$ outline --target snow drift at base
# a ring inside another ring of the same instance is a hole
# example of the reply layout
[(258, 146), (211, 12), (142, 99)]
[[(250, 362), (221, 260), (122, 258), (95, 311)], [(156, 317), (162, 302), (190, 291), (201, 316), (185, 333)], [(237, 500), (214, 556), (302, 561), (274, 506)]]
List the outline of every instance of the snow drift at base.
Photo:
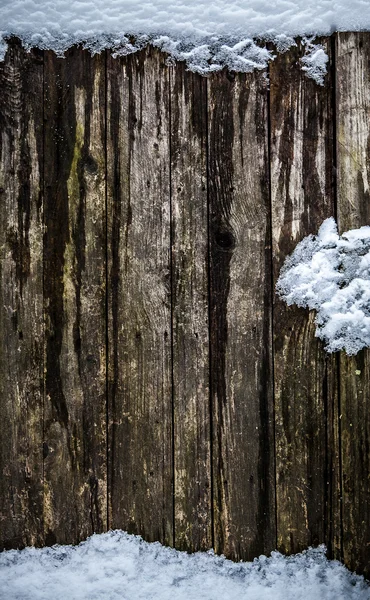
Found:
[(158, 543), (147, 544), (141, 538), (117, 530), (106, 534), (94, 535), (78, 546), (57, 546), (42, 549), (28, 548), (22, 551), (12, 550), (0, 554), (0, 582), (1, 598), (11, 600), (228, 600), (370, 600), (370, 588), (362, 577), (352, 574), (339, 562), (327, 560), (324, 546), (290, 557), (285, 557), (274, 551), (270, 558), (262, 556), (249, 563), (235, 563), (209, 552), (190, 555), (162, 546)]

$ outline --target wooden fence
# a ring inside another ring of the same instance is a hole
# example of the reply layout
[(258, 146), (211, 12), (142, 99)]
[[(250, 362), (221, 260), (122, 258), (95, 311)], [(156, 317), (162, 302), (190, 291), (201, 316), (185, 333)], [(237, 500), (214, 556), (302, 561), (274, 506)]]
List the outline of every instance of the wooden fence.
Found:
[(188, 551), (212, 548), (234, 559), (249, 559), (277, 548), (289, 554), (324, 541), (331, 557), (342, 559), (351, 568), (370, 576), (370, 366), (368, 350), (350, 358), (344, 354), (328, 355), (315, 337), (314, 314), (282, 303), (273, 291), (283, 261), (305, 235), (316, 232), (325, 217), (336, 215), (341, 231), (370, 223), (370, 34), (341, 34), (321, 40), (329, 56), (329, 71), (323, 88), (305, 76), (298, 62), (304, 51), (299, 43), (269, 65), (269, 87), (264, 73), (239, 74), (224, 71), (205, 78), (187, 71), (182, 63), (168, 67), (165, 55), (150, 47), (130, 56), (113, 59), (109, 52), (94, 56), (75, 47), (62, 60), (49, 51), (24, 51), (14, 39), (0, 68), (0, 419), (0, 533), (2, 548), (78, 542), (93, 533), (119, 527)]

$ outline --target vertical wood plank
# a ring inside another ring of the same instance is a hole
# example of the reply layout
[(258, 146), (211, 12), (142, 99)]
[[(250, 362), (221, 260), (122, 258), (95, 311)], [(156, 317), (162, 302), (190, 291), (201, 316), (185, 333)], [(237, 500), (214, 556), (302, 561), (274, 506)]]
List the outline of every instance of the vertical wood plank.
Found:
[(206, 550), (212, 546), (210, 432), (209, 364), (208, 305), (208, 218), (207, 195), (207, 80), (199, 75), (187, 71), (184, 63), (178, 63), (171, 71), (171, 187), (172, 209), (172, 295), (173, 317), (173, 374), (174, 396), (174, 456), (175, 548), (191, 551)]
[[(337, 146), (338, 168), (338, 219), (340, 232), (370, 224), (370, 54), (370, 33), (339, 33), (337, 37)], [(340, 375), (343, 508), (343, 547), (345, 564), (351, 569), (370, 576), (370, 397), (370, 353), (367, 348), (351, 358), (341, 352)]]
[(110, 526), (141, 534), (148, 541), (157, 540), (171, 545), (173, 541), (171, 333), (170, 196), (169, 105), (169, 72), (163, 55), (149, 46), (141, 52), (122, 58), (108, 58), (108, 166), (109, 298), (109, 494)]
[(0, 414), (1, 426), (0, 449), (0, 548), (20, 548), (26, 545), (40, 545), (43, 541), (42, 432), (43, 402), (43, 333), (42, 194), (43, 128), (42, 115), (43, 61), (41, 52), (33, 51), (27, 54), (16, 40), (11, 41), (4, 63), (0, 63), (0, 242)]
[(105, 156), (105, 54), (94, 57), (78, 48), (72, 48), (63, 59), (59, 59), (51, 52), (45, 52), (45, 152), (44, 175), (45, 182), (44, 291), (46, 336), (45, 343), (45, 440), (44, 444), (45, 524), (46, 543), (77, 543), (92, 533), (106, 530), (106, 364), (105, 279), (106, 275)]
[(271, 270), (268, 146), (267, 88), (264, 73), (236, 74), (222, 72), (209, 78), (209, 149), (210, 247), (211, 371), (211, 384), (213, 420), (214, 530), (216, 551), (225, 553), (229, 557), (249, 560), (262, 553), (270, 552), (276, 545), (274, 475), (272, 374), (271, 361)]
[[(336, 358), (325, 353), (322, 343), (315, 338), (314, 314), (296, 307), (288, 307), (274, 294), (274, 368), (276, 424), (275, 428), (277, 483), (277, 522), (278, 548), (286, 553), (298, 552), (311, 545), (325, 542), (331, 555), (338, 556), (340, 547), (339, 506), (339, 466)], [(310, 233), (316, 233), (323, 220), (335, 214), (333, 178), (333, 115), (330, 73), (323, 88), (308, 78), (301, 69), (300, 61), (305, 49), (299, 44), (284, 54), (279, 54), (270, 67), (271, 161), (271, 181), (274, 289), (283, 262), (301, 239)], [(331, 57), (330, 40), (322, 40), (326, 51)]]

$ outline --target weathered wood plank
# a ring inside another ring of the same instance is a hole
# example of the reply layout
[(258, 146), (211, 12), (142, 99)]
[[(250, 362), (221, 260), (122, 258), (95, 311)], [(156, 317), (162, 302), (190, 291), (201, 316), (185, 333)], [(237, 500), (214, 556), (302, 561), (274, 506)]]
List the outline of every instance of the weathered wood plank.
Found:
[[(274, 367), (276, 423), (275, 427), (277, 486), (276, 495), (278, 548), (286, 553), (298, 552), (310, 545), (326, 542), (330, 553), (339, 556), (339, 456), (337, 422), (337, 391), (336, 358), (325, 353), (322, 343), (315, 338), (314, 314), (296, 307), (288, 307), (274, 295)], [(274, 287), (285, 258), (302, 238), (310, 233), (316, 233), (323, 220), (334, 214), (333, 147), (333, 114), (330, 73), (323, 88), (306, 77), (301, 69), (300, 60), (304, 53), (303, 45), (299, 44), (287, 53), (278, 55), (270, 67), (271, 137), (271, 179)], [(330, 57), (330, 40), (323, 40), (323, 44)]]
[[(339, 33), (337, 37), (337, 87), (337, 152), (338, 174), (338, 219), (340, 232), (370, 224), (370, 72), (370, 33)], [(342, 456), (343, 516), (343, 547), (345, 564), (352, 570), (357, 570), (369, 577), (370, 571), (370, 351), (366, 350), (351, 358), (341, 352), (340, 373), (341, 428)]]
[(150, 47), (141, 52), (122, 58), (108, 58), (108, 228), (109, 280), (108, 287), (109, 333), (109, 494), (110, 526), (141, 534), (147, 540), (158, 540), (168, 544), (173, 542), (171, 339), (170, 196), (169, 103), (169, 71), (162, 54)]
[(267, 86), (263, 73), (237, 74), (223, 72), (209, 78), (209, 166), (210, 230), (211, 385), (213, 418), (214, 533), (216, 550), (236, 559), (249, 559), (272, 550), (276, 545), (274, 479), (273, 412), (271, 353), (271, 271), (269, 179), (268, 150)]
[(11, 41), (4, 63), (0, 63), (0, 242), (0, 417), (1, 425), (0, 448), (0, 548), (17, 548), (33, 544), (40, 545), (43, 541), (42, 433), (43, 399), (43, 345), (42, 180), (43, 143), (42, 126), (43, 61), (41, 52), (26, 53), (15, 39)]
[(106, 313), (105, 280), (106, 276), (105, 153), (105, 55), (92, 57), (88, 52), (73, 47), (63, 59), (59, 59), (51, 52), (45, 52), (45, 148), (44, 179), (45, 183), (44, 292), (46, 339), (45, 344), (45, 459), (44, 466), (46, 543), (75, 543), (95, 532), (102, 532), (106, 527)]
[(173, 343), (174, 455), (175, 548), (191, 551), (206, 550), (212, 546), (211, 489), (210, 432), (209, 361), (208, 301), (208, 224), (207, 179), (207, 79), (186, 70), (184, 63), (178, 63), (171, 71), (171, 179), (172, 267)]

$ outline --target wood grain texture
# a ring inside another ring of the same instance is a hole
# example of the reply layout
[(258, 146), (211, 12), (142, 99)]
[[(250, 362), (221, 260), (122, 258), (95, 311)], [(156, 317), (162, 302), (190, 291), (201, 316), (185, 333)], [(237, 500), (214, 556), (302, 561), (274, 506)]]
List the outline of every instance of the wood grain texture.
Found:
[(92, 57), (88, 52), (73, 47), (63, 59), (59, 59), (51, 52), (45, 52), (45, 155), (44, 170), (45, 192), (44, 222), (45, 226), (44, 253), (45, 359), (44, 484), (45, 488), (44, 507), (46, 543), (77, 543), (92, 533), (106, 530), (106, 507), (106, 309), (105, 286), (106, 271), (105, 162), (105, 55)]
[[(275, 294), (274, 299), (274, 368), (276, 424), (275, 428), (277, 485), (277, 527), (278, 549), (286, 553), (298, 552), (311, 545), (326, 542), (330, 555), (338, 556), (340, 550), (339, 495), (339, 461), (336, 358), (326, 354), (322, 343), (315, 338), (314, 314), (296, 307), (287, 307)], [(308, 78), (301, 69), (300, 59), (304, 54), (304, 48), (299, 44), (287, 53), (278, 55), (270, 67), (271, 139), (271, 185), (274, 287), (284, 261), (302, 238), (311, 233), (315, 234), (324, 219), (334, 214), (333, 143), (333, 113), (330, 77), (330, 68), (323, 88)], [(330, 40), (322, 40), (326, 52), (331, 56)]]
[[(369, 33), (337, 34), (336, 44), (337, 52), (337, 107), (338, 214), (338, 220), (340, 232), (370, 224), (370, 37)], [(370, 354), (368, 349), (360, 352), (353, 358), (341, 353), (340, 374), (342, 464), (343, 506), (343, 547), (345, 564), (351, 569), (370, 577)]]
[(209, 116), (210, 286), (211, 384), (213, 419), (214, 537), (216, 551), (235, 559), (251, 559), (261, 553), (269, 552), (276, 546), (274, 476), (273, 414), (271, 351), (271, 267), (268, 144), (267, 86), (263, 73), (237, 74), (222, 72), (209, 78)]
[(175, 548), (191, 551), (206, 550), (212, 547), (210, 432), (209, 361), (208, 298), (208, 217), (207, 194), (207, 79), (186, 70), (184, 63), (178, 63), (171, 71), (171, 187), (173, 346), (174, 443)]
[(169, 72), (163, 55), (149, 46), (143, 51), (124, 58), (108, 58), (108, 190), (109, 280), (108, 291), (109, 329), (109, 476), (110, 526), (141, 534), (147, 541), (157, 540), (168, 544), (173, 542), (172, 425), (171, 350), (171, 272), (170, 249), (170, 161), (169, 138)]
[(0, 63), (0, 415), (0, 549), (57, 543), (77, 543), (92, 533), (118, 527), (192, 552), (213, 547), (233, 559), (251, 559), (276, 548), (289, 555), (324, 541), (331, 557), (342, 558), (348, 567), (370, 577), (370, 353), (328, 355), (315, 336), (314, 314), (283, 304), (273, 290), (285, 259), (304, 236), (316, 232), (324, 219), (337, 213), (340, 231), (370, 224), (370, 33), (342, 33), (321, 41), (329, 56), (329, 73), (322, 88), (306, 77), (299, 62), (305, 51), (300, 43), (270, 63), (270, 92), (263, 73), (241, 74), (223, 72), (204, 78), (187, 71), (183, 63), (167, 66), (165, 56), (151, 46), (134, 55), (113, 59), (111, 55), (92, 56), (80, 48), (72, 48), (62, 60), (50, 52), (24, 52), (17, 40), (12, 40), (4, 63)]
[(43, 398), (43, 345), (42, 178), (43, 145), (42, 124), (43, 61), (41, 52), (26, 53), (16, 40), (12, 40), (3, 63), (0, 63), (0, 242), (0, 414), (1, 426), (0, 449), (0, 548), (18, 548), (33, 544), (39, 545), (43, 543), (42, 430)]

